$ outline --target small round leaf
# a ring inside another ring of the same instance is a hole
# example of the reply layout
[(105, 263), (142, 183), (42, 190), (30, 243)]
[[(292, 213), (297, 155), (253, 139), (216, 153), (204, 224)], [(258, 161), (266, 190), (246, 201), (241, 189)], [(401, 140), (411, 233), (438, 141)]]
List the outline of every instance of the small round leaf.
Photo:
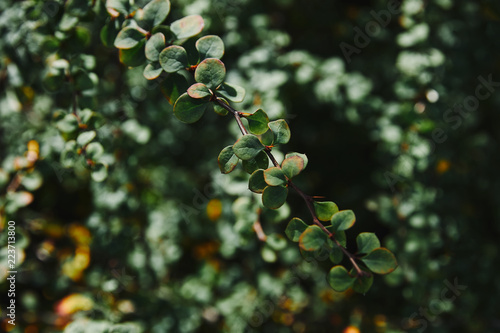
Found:
[(243, 101), (246, 93), (244, 88), (238, 85), (225, 82), (219, 86), (217, 90), (217, 94), (228, 99), (229, 100), (233, 102), (238, 103)]
[(330, 221), (334, 214), (338, 212), (338, 208), (336, 204), (333, 202), (329, 201), (321, 202), (316, 202), (315, 200), (314, 205), (316, 215), (320, 221)]
[(319, 226), (315, 225), (311, 225), (304, 231), (300, 237), (299, 241), (299, 245), (303, 250), (308, 251), (313, 251), (320, 250), (324, 246), (328, 239), (328, 236), (323, 232)]
[(162, 50), (159, 56), (159, 60), (162, 67), (167, 73), (173, 73), (185, 68), (188, 66), (187, 53), (183, 47), (175, 45), (172, 45)]
[(287, 183), (287, 179), (282, 171), (279, 167), (273, 167), (266, 169), (264, 172), (264, 176), (266, 183), (270, 186), (278, 186), (283, 185)]
[(264, 178), (264, 174), (262, 169), (259, 169), (252, 173), (252, 174), (249, 179), (249, 190), (255, 193), (262, 193), (267, 186), (268, 186), (265, 181)]
[(139, 24), (141, 24), (146, 28), (150, 29), (162, 23), (167, 17), (170, 11), (170, 4), (169, 0), (152, 0), (143, 8), (141, 20), (139, 20)]
[(256, 157), (260, 151), (261, 152), (265, 148), (256, 136), (249, 134), (242, 136), (234, 145), (233, 149), (235, 153), (240, 159), (245, 160), (249, 160)]
[(306, 223), (304, 223), (301, 219), (297, 218), (293, 218), (288, 224), (286, 228), (285, 233), (290, 240), (294, 242), (298, 242), (302, 234), (307, 228), (308, 227)]
[(274, 144), (285, 144), (289, 142), (291, 134), (289, 127), (285, 120), (281, 119), (275, 121), (269, 122), (268, 127), (270, 128), (274, 135)]
[(295, 155), (296, 156), (291, 156), (284, 159), (282, 163), (281, 167), (283, 171), (288, 178), (292, 178), (300, 174), (305, 167), (305, 162), (303, 158), (299, 156)]
[(76, 141), (80, 146), (84, 146), (91, 142), (96, 136), (96, 132), (94, 131), (87, 131), (79, 134), (76, 140)]
[(356, 278), (351, 277), (345, 267), (339, 265), (336, 266), (332, 267), (328, 275), (328, 281), (330, 285), (335, 291), (342, 292), (346, 290), (352, 286)]
[(352, 210), (343, 210), (334, 214), (331, 219), (331, 223), (335, 231), (341, 231), (346, 230), (350, 228), (354, 225), (355, 221), (355, 216)]
[(365, 233), (361, 233), (357, 236), (356, 241), (358, 249), (358, 253), (366, 254), (370, 253), (376, 249), (380, 247), (380, 242), (376, 235), (373, 233), (363, 232)]
[(201, 83), (196, 83), (194, 84), (188, 88), (187, 92), (189, 96), (196, 99), (200, 99), (208, 97), (212, 95), (211, 91), (209, 90), (207, 86)]
[(164, 34), (160, 33), (155, 33), (157, 34), (152, 35), (146, 43), (145, 48), (145, 54), (146, 58), (152, 61), (158, 61), (160, 53), (165, 49), (166, 43)]
[(162, 67), (161, 66), (158, 62), (153, 62), (145, 66), (143, 73), (144, 77), (148, 80), (153, 80), (159, 77), (163, 71)]
[(248, 160), (244, 160), (242, 164), (243, 168), (247, 173), (251, 174), (255, 171), (259, 169), (267, 169), (269, 165), (269, 159), (267, 155), (264, 151), (260, 151), (255, 158)]
[(246, 118), (248, 122), (249, 131), (254, 134), (258, 135), (263, 134), (268, 130), (267, 124), (269, 123), (269, 119), (267, 115), (262, 109), (258, 109), (257, 111), (250, 115), (246, 117)]
[(378, 248), (373, 251), (363, 258), (361, 259), (366, 266), (372, 271), (377, 274), (388, 274), (395, 270), (398, 265), (395, 257), (392, 252), (385, 248)]
[(224, 44), (221, 38), (217, 36), (213, 35), (208, 35), (198, 39), (195, 45), (199, 53), (200, 59), (201, 60), (208, 58), (214, 58), (221, 59), (224, 54)]
[(234, 169), (238, 163), (239, 159), (238, 158), (234, 153), (232, 147), (233, 146), (226, 146), (220, 153), (218, 157), (218, 164), (221, 171), (221, 173), (225, 174), (229, 173), (234, 170)]
[(145, 38), (145, 35), (140, 31), (133, 27), (128, 26), (130, 27), (126, 27), (119, 32), (114, 42), (114, 46), (119, 49), (130, 49), (134, 47), (141, 41)]
[(222, 61), (218, 59), (213, 58), (209, 58), (202, 61), (197, 67), (194, 75), (196, 82), (202, 83), (206, 85), (210, 89), (214, 90), (222, 83), (225, 77), (226, 71), (225, 67)]
[(203, 18), (199, 15), (190, 15), (174, 22), (170, 26), (172, 31), (175, 35), (177, 39), (183, 39), (191, 37), (196, 35), (203, 30), (204, 24)]
[(208, 105), (207, 101), (199, 99), (194, 99), (190, 97), (187, 93), (183, 93), (177, 100), (174, 105), (174, 114), (177, 118), (183, 122), (188, 123), (193, 123), (199, 120), (203, 115)]
[(264, 206), (271, 209), (277, 209), (281, 207), (286, 201), (287, 195), (288, 195), (288, 191), (287, 187), (283, 186), (269, 186), (264, 189), (262, 196), (262, 201)]

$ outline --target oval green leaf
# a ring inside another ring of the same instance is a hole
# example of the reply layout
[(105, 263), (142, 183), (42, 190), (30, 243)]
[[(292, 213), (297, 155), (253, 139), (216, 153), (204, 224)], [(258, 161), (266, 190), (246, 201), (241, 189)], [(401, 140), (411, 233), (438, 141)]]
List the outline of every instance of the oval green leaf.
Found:
[(185, 17), (172, 23), (170, 27), (172, 31), (175, 35), (177, 39), (183, 39), (191, 37), (196, 35), (203, 30), (204, 24), (203, 18), (199, 15), (192, 15)]
[(94, 161), (100, 158), (104, 152), (104, 149), (102, 145), (98, 142), (91, 142), (86, 146), (85, 150), (86, 158), (90, 159)]
[(162, 50), (159, 55), (159, 60), (162, 67), (167, 73), (173, 73), (185, 68), (188, 67), (187, 52), (182, 46), (172, 45)]
[(269, 123), (269, 119), (267, 115), (262, 109), (259, 109), (252, 114), (246, 117), (246, 118), (248, 122), (249, 131), (254, 134), (259, 135), (264, 134), (268, 129), (267, 124)]
[(161, 66), (158, 62), (153, 62), (145, 66), (143, 73), (144, 77), (148, 80), (153, 80), (159, 77), (163, 71), (162, 67)]
[(377, 274), (388, 274), (395, 270), (398, 265), (395, 257), (392, 252), (385, 248), (378, 248), (373, 251), (363, 258), (361, 259), (366, 266), (372, 271)]
[(291, 135), (291, 133), (288, 125), (286, 121), (282, 119), (280, 119), (275, 121), (269, 122), (268, 127), (270, 128), (274, 135), (274, 144), (285, 144), (289, 142)]
[(167, 17), (170, 11), (170, 4), (169, 0), (153, 0), (148, 3), (143, 9), (141, 19), (138, 21), (140, 25), (146, 28), (151, 29), (156, 26), (161, 24)]
[(328, 236), (323, 232), (319, 226), (315, 225), (312, 225), (307, 227), (307, 228), (302, 234), (299, 239), (299, 245), (303, 250), (308, 251), (313, 251), (320, 250), (324, 246), (328, 239)]
[(232, 147), (233, 146), (226, 146), (220, 153), (218, 157), (218, 163), (221, 173), (225, 174), (229, 173), (234, 170), (234, 169), (238, 163), (239, 159), (238, 158), (234, 153)]
[(330, 285), (335, 291), (342, 292), (348, 289), (354, 284), (355, 278), (351, 277), (345, 267), (340, 265), (332, 267), (329, 273), (327, 278)]
[(164, 34), (160, 33), (155, 33), (157, 34), (152, 35), (146, 43), (145, 48), (145, 54), (146, 58), (152, 61), (158, 61), (160, 53), (165, 49), (166, 43), (166, 42)]
[(316, 215), (320, 221), (330, 221), (334, 214), (338, 212), (338, 208), (336, 204), (333, 202), (329, 201), (321, 202), (316, 202), (315, 200), (314, 205)]
[(255, 193), (262, 193), (267, 186), (268, 186), (265, 181), (264, 178), (264, 173), (262, 169), (259, 169), (252, 173), (249, 179), (249, 190)]
[(298, 218), (293, 218), (288, 224), (286, 228), (285, 233), (290, 240), (294, 242), (298, 242), (303, 232), (307, 229), (308, 225)]
[(350, 228), (354, 225), (355, 221), (355, 216), (352, 210), (343, 210), (334, 214), (331, 219), (331, 223), (333, 227), (334, 231), (341, 231), (346, 230)]
[[(353, 290), (359, 293), (364, 294), (371, 288), (374, 279), (373, 274), (368, 275), (370, 276), (357, 276), (355, 280), (352, 287)], [(354, 269), (349, 273), (354, 275), (355, 273)]]
[(189, 96), (196, 99), (200, 99), (208, 97), (212, 95), (211, 91), (209, 90), (207, 86), (201, 83), (196, 83), (194, 84), (188, 88), (187, 92)]
[(376, 249), (380, 247), (380, 242), (376, 235), (373, 233), (363, 232), (365, 233), (361, 233), (357, 236), (356, 241), (358, 249), (358, 253), (361, 254), (366, 254), (370, 253)]
[(336, 245), (334, 245), (331, 250), (329, 255), (330, 259), (334, 264), (338, 264), (342, 261), (343, 257), (343, 253), (341, 249)]
[(292, 178), (300, 174), (305, 167), (305, 161), (299, 156), (291, 156), (284, 159), (281, 165), (281, 167), (283, 171), (288, 178)]
[(77, 144), (83, 147), (84, 146), (91, 142), (96, 136), (96, 132), (94, 131), (87, 131), (79, 134), (76, 140)]
[(144, 51), (145, 39), (142, 39), (137, 45), (130, 49), (119, 49), (119, 58), (122, 63), (127, 66), (132, 67), (137, 67), (143, 64), (146, 60)]
[(262, 194), (262, 201), (264, 206), (271, 209), (277, 209), (281, 207), (286, 201), (287, 195), (288, 195), (288, 191), (287, 187), (283, 186), (267, 186), (264, 190)]
[(114, 42), (114, 46), (119, 49), (130, 49), (136, 46), (140, 41), (144, 40), (145, 36), (142, 32), (133, 27), (128, 26), (130, 27), (126, 27), (119, 32)]
[(174, 105), (174, 114), (177, 118), (183, 122), (188, 123), (193, 123), (199, 120), (203, 115), (208, 105), (207, 101), (199, 99), (194, 99), (190, 97), (187, 93), (183, 93), (177, 100)]
[(299, 153), (295, 152), (290, 152), (292, 153), (288, 153), (285, 155), (285, 159), (290, 158), (288, 157), (298, 156), (304, 160), (304, 169), (306, 168), (308, 163), (308, 159), (306, 155), (304, 154)]
[(195, 45), (199, 53), (200, 59), (201, 60), (208, 58), (215, 58), (220, 59), (224, 54), (224, 44), (221, 38), (217, 36), (213, 35), (208, 35), (198, 39)]
[(273, 167), (266, 169), (264, 172), (264, 176), (266, 183), (270, 186), (278, 186), (283, 185), (287, 183), (287, 179), (282, 171), (279, 167)]
[(214, 90), (222, 83), (225, 77), (226, 71), (225, 67), (222, 61), (218, 59), (213, 58), (209, 58), (202, 61), (197, 67), (194, 75), (196, 82), (202, 83), (206, 85), (210, 89)]
[(256, 136), (249, 134), (242, 136), (234, 145), (233, 149), (235, 153), (240, 159), (245, 160), (249, 160), (255, 158), (258, 154), (260, 152), (265, 148)]
[(243, 101), (246, 93), (244, 88), (238, 85), (225, 82), (221, 84), (217, 90), (217, 94), (228, 99), (229, 100), (233, 102), (238, 103)]
[(243, 168), (247, 173), (251, 174), (255, 171), (259, 169), (267, 169), (269, 165), (269, 159), (267, 155), (264, 151), (260, 151), (255, 158), (248, 160), (244, 160), (242, 164)]
[(102, 163), (98, 163), (94, 165), (91, 172), (91, 176), (93, 180), (97, 182), (101, 182), (105, 180), (107, 178), (108, 172), (108, 168), (106, 164)]

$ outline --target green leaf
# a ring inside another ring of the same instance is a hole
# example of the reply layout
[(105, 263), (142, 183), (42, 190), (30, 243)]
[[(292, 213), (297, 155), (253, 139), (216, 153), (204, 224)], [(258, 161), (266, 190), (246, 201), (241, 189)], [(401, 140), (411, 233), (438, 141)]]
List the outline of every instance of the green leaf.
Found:
[(339, 231), (335, 232), (334, 238), (344, 247), (346, 247), (347, 243), (346, 235), (344, 231)]
[(159, 77), (163, 71), (162, 67), (161, 66), (158, 62), (154, 62), (146, 65), (143, 72), (144, 77), (149, 80), (153, 80)]
[(334, 291), (342, 292), (348, 289), (353, 285), (355, 278), (351, 277), (345, 267), (339, 265), (336, 266), (332, 267), (328, 275), (328, 282)]
[(66, 3), (66, 13), (77, 17), (82, 17), (86, 15), (90, 8), (90, 4), (88, 0), (68, 0)]
[(220, 59), (224, 54), (224, 44), (221, 38), (217, 36), (213, 35), (209, 35), (201, 38), (197, 40), (195, 46), (199, 53), (200, 59), (201, 60), (208, 58), (215, 58)]
[(102, 163), (96, 163), (93, 167), (91, 172), (91, 176), (93, 180), (97, 182), (101, 182), (105, 180), (107, 178), (108, 172), (108, 168), (106, 164)]
[(83, 147), (84, 146), (91, 142), (96, 136), (96, 132), (94, 131), (87, 131), (79, 134), (76, 140), (77, 144)]
[(198, 34), (202, 31), (204, 26), (204, 22), (202, 17), (198, 15), (192, 15), (185, 17), (172, 23), (170, 27), (172, 31), (175, 35), (177, 39), (183, 39), (188, 38), (194, 36)]
[(282, 250), (286, 247), (287, 243), (286, 239), (283, 236), (279, 234), (274, 233), (267, 236), (266, 243), (268, 246), (274, 250), (278, 251)]
[(315, 212), (317, 216), (320, 221), (330, 221), (334, 214), (338, 212), (338, 208), (336, 204), (333, 202), (329, 201), (321, 202), (316, 202), (315, 200), (314, 204)]
[(268, 127), (270, 128), (274, 135), (274, 144), (285, 144), (289, 142), (291, 134), (290, 131), (289, 127), (285, 120), (281, 119), (275, 121), (269, 122)]
[(216, 92), (220, 96), (224, 97), (233, 102), (238, 103), (243, 101), (245, 96), (245, 89), (242, 87), (234, 84), (230, 84), (226, 82), (223, 82), (219, 87)]
[[(373, 274), (368, 275), (370, 276), (357, 276), (355, 280), (352, 287), (353, 290), (359, 293), (364, 294), (371, 288), (374, 279)], [(354, 269), (349, 273), (355, 275), (356, 273)]]
[(288, 196), (288, 191), (287, 187), (283, 186), (267, 186), (264, 190), (262, 194), (262, 201), (264, 206), (271, 209), (276, 209), (282, 206), (286, 202), (287, 194)]
[(129, 14), (130, 10), (130, 3), (129, 1), (117, 0), (106, 0), (106, 5), (105, 5), (108, 12), (112, 17), (117, 17), (119, 13), (123, 15), (123, 16), (127, 16)]
[(244, 160), (242, 163), (243, 168), (247, 173), (251, 174), (255, 171), (259, 169), (267, 169), (269, 165), (269, 159), (267, 155), (264, 151), (260, 151), (255, 158), (248, 160)]
[(287, 179), (282, 171), (279, 167), (273, 167), (266, 169), (264, 172), (264, 176), (266, 183), (270, 186), (277, 186), (284, 185), (287, 183)]
[(160, 33), (155, 33), (157, 34), (152, 35), (146, 43), (145, 48), (145, 54), (146, 58), (154, 62), (159, 61), (159, 56), (161, 52), (165, 49), (166, 43), (164, 34)]
[(145, 35), (140, 31), (133, 27), (128, 26), (122, 29), (118, 34), (114, 42), (114, 46), (119, 49), (131, 49), (136, 46), (145, 39)]
[(141, 26), (150, 29), (156, 26), (161, 24), (167, 17), (170, 11), (170, 2), (167, 0), (153, 0), (148, 3), (143, 9), (142, 16), (138, 22)]
[(218, 164), (221, 171), (221, 173), (225, 174), (229, 173), (234, 170), (239, 161), (238, 157), (234, 154), (232, 146), (226, 146), (220, 153), (218, 157)]
[(361, 259), (366, 266), (372, 271), (377, 274), (388, 274), (395, 270), (398, 265), (395, 257), (392, 252), (385, 248), (378, 248), (373, 251), (363, 258)]
[(145, 39), (141, 40), (136, 46), (130, 49), (119, 49), (119, 55), (120, 61), (125, 65), (132, 67), (137, 67), (143, 64), (146, 60), (144, 52)]
[(187, 52), (182, 46), (172, 45), (162, 50), (159, 55), (159, 60), (162, 67), (167, 73), (173, 73), (185, 68), (188, 67)]
[(366, 233), (361, 233), (357, 236), (356, 241), (358, 249), (358, 253), (367, 254), (380, 247), (380, 242), (376, 235), (373, 233), (364, 232)]
[(252, 173), (249, 179), (249, 190), (255, 193), (262, 193), (267, 186), (268, 186), (265, 181), (264, 178), (264, 173), (262, 169), (259, 169)]
[(299, 156), (291, 156), (284, 159), (281, 165), (281, 167), (283, 171), (288, 178), (292, 178), (300, 174), (305, 167), (305, 162), (303, 158)]
[(250, 132), (257, 135), (264, 134), (268, 129), (267, 124), (268, 126), (269, 120), (269, 119), (267, 115), (262, 109), (258, 109), (257, 111), (250, 115), (245, 118), (248, 120), (248, 124), (249, 130)]
[(205, 84), (208, 88), (213, 90), (217, 88), (223, 81), (225, 77), (226, 71), (224, 64), (218, 59), (213, 58), (209, 58), (202, 61), (197, 67), (194, 75), (196, 82)]
[(208, 97), (212, 95), (212, 93), (208, 88), (207, 86), (201, 83), (196, 83), (189, 87), (187, 91), (187, 92), (189, 96), (196, 99), (200, 99)]
[(87, 145), (85, 149), (86, 157), (94, 161), (100, 158), (104, 152), (104, 149), (102, 145), (98, 142), (92, 142)]
[(177, 118), (183, 122), (188, 123), (193, 123), (199, 120), (203, 115), (208, 105), (207, 101), (191, 98), (187, 93), (183, 93), (177, 100), (174, 105), (174, 114)]
[(346, 230), (350, 228), (354, 225), (355, 221), (355, 216), (352, 210), (343, 210), (334, 214), (331, 219), (331, 223), (333, 227), (334, 231), (341, 231)]
[(270, 129), (260, 136), (261, 140), (262, 143), (267, 146), (272, 146), (274, 142), (274, 135), (272, 131)]
[(77, 147), (76, 141), (75, 140), (71, 140), (67, 142), (66, 143), (60, 157), (61, 163), (64, 167), (73, 167), (76, 163), (79, 157), (79, 156), (76, 151)]
[(306, 168), (308, 163), (308, 159), (306, 155), (304, 154), (299, 153), (295, 152), (290, 152), (292, 153), (288, 153), (285, 155), (285, 159), (295, 156), (298, 156), (304, 160), (304, 169)]
[(79, 125), (77, 117), (73, 114), (67, 114), (67, 115), (56, 123), (56, 126), (61, 132), (66, 133), (71, 133), (76, 131), (79, 127)]
[(169, 103), (173, 105), (182, 94), (188, 89), (189, 85), (186, 78), (184, 76), (177, 73), (171, 73), (167, 75), (166, 79), (162, 81), (160, 87), (163, 94)]
[(303, 250), (308, 251), (314, 251), (322, 249), (329, 237), (323, 232), (319, 226), (315, 225), (311, 225), (301, 234), (299, 241), (299, 245)]
[(298, 218), (293, 218), (288, 224), (286, 228), (285, 233), (290, 240), (294, 242), (298, 242), (303, 232), (307, 229), (308, 225)]
[(233, 149), (235, 153), (240, 159), (245, 160), (249, 160), (256, 157), (260, 151), (261, 152), (265, 148), (256, 136), (249, 134), (242, 136), (234, 145)]
[(341, 249), (335, 244), (332, 248), (329, 255), (330, 259), (334, 264), (338, 264), (342, 261), (343, 257), (343, 253)]

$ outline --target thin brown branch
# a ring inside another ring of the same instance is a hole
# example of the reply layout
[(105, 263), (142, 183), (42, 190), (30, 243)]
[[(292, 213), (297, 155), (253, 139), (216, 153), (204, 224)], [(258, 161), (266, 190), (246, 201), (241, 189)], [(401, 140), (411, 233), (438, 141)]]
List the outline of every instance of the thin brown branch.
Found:
[(260, 241), (264, 242), (267, 240), (267, 236), (264, 232), (262, 226), (260, 222), (260, 219), (261, 209), (258, 209), (258, 217), (256, 221), (254, 222), (253, 227), (254, 231), (255, 231), (257, 236)]

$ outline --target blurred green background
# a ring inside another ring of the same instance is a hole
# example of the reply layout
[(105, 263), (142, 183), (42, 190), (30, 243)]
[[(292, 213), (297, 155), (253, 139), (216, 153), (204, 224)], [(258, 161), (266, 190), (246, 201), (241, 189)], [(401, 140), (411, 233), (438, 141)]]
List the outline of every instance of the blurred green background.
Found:
[[(208, 113), (195, 125), (185, 125), (173, 117), (172, 107), (162, 95), (159, 83), (145, 81), (141, 68), (129, 69), (119, 63), (117, 50), (104, 47), (98, 35), (107, 17), (103, 1), (2, 1), (0, 5), (0, 239), (1, 315), (5, 319), (7, 300), (7, 221), (16, 221), (17, 274), (16, 287), (16, 327), (1, 322), (2, 330), (14, 332), (310, 332), (500, 332), (500, 281), (497, 276), (500, 205), (499, 151), (500, 63), (500, 2), (492, 0), (468, 1), (435, 0), (371, 1), (213, 0), (173, 1), (169, 22), (189, 14), (201, 14), (206, 22), (203, 34), (216, 34), (224, 39), (229, 81), (246, 87), (246, 100), (234, 107), (250, 112), (262, 107), (272, 119), (285, 118), (292, 129), (292, 139), (280, 152), (296, 151), (308, 154), (309, 167), (296, 181), (308, 194), (325, 196), (343, 209), (354, 209), (358, 221), (348, 239), (348, 248), (353, 248), (355, 232), (375, 232), (398, 259), (399, 268), (387, 277), (376, 276), (373, 288), (365, 295), (333, 292), (325, 280), (329, 260), (304, 260), (295, 244), (281, 241), (288, 219), (294, 216), (309, 218), (301, 198), (291, 195), (285, 207), (257, 215), (260, 198), (247, 190), (247, 174), (241, 170), (222, 176), (216, 164), (219, 151), (240, 136), (233, 120)], [(82, 163), (68, 165), (65, 155), (66, 134), (55, 123), (75, 105), (63, 71), (74, 68), (83, 77), (76, 108), (92, 110), (98, 120), (97, 139), (105, 149), (103, 157), (109, 166), (106, 179), (98, 183)], [(261, 242), (252, 228), (257, 218), (272, 242)]]

